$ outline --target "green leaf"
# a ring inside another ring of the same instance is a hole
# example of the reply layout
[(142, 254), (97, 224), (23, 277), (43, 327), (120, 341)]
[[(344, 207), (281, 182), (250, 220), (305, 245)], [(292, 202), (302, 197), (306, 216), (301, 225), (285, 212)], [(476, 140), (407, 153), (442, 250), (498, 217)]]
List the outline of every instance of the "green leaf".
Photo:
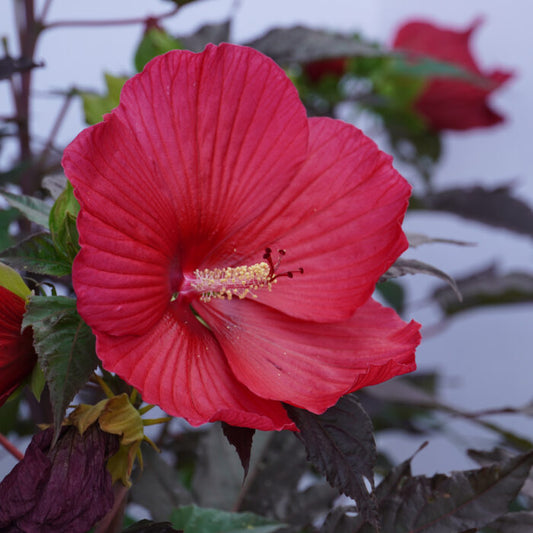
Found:
[(140, 72), (149, 61), (155, 57), (174, 49), (181, 49), (183, 47), (180, 41), (170, 35), (162, 29), (155, 27), (148, 30), (144, 35), (135, 53), (134, 62), (137, 72)]
[(17, 416), (19, 409), (21, 398), (20, 394), (13, 394), (0, 408), (0, 433), (6, 435), (15, 428), (17, 421)]
[(31, 293), (30, 289), (24, 282), (21, 276), (14, 270), (8, 266), (0, 263), (0, 285), (21, 298), (26, 299)]
[(19, 216), (19, 212), (13, 208), (9, 208), (7, 209), (0, 209), (0, 251), (10, 246), (14, 243), (14, 238), (9, 234), (10, 224)]
[(398, 54), (388, 65), (390, 72), (397, 75), (424, 78), (437, 77), (441, 77), (465, 79), (474, 83), (478, 82), (482, 84), (487, 82), (480, 76), (476, 76), (469, 71), (455, 64), (430, 58), (423, 58), (415, 61), (410, 57), (405, 57)]
[(39, 365), (35, 365), (33, 369), (32, 373), (30, 377), (30, 388), (37, 401), (40, 401), (41, 395), (44, 389), (46, 383), (46, 379), (44, 373), (42, 369)]
[(106, 73), (105, 78), (107, 89), (107, 94), (101, 95), (89, 92), (79, 92), (82, 99), (86, 122), (91, 125), (102, 121), (104, 115), (112, 111), (119, 103), (121, 90), (128, 77), (113, 76), (113, 75)]
[(31, 236), (12, 247), (0, 252), (0, 259), (14, 268), (40, 274), (60, 277), (71, 274), (72, 260), (58, 250), (48, 233), (40, 233)]
[(68, 181), (66, 187), (55, 202), (50, 213), (49, 224), (52, 239), (57, 249), (72, 262), (74, 258), (79, 250), (78, 239), (78, 234), (76, 226), (76, 219), (80, 209), (79, 203), (74, 196), (72, 185)]
[(49, 217), (51, 206), (42, 200), (29, 196), (13, 194), (6, 191), (1, 191), (0, 193), (12, 207), (16, 208), (19, 211), (29, 220), (48, 229)]
[(372, 487), (374, 482), (374, 468), (377, 454), (373, 433), (372, 422), (355, 396), (351, 394), (341, 398), (336, 405), (319, 415), (285, 404), (287, 412), (298, 428), (308, 454), (308, 458), (321, 473), (325, 475), (330, 484), (357, 502), (359, 512), (371, 523), (377, 525), (379, 521), (374, 500), (365, 485), (363, 477), (367, 479)]
[(284, 527), (284, 524), (250, 513), (233, 513), (214, 509), (202, 508), (192, 505), (185, 507), (179, 508), (172, 513), (171, 520), (173, 526), (179, 529), (183, 529), (185, 533), (273, 533)]
[(178, 530), (171, 527), (172, 525), (168, 522), (155, 522), (148, 520), (142, 520), (138, 522), (123, 530), (122, 533), (179, 533)]
[(398, 314), (402, 314), (405, 308), (405, 292), (403, 287), (399, 284), (391, 280), (383, 283), (377, 284), (376, 289), (386, 302), (395, 309)]
[(38, 361), (44, 373), (50, 392), (56, 435), (60, 428), (66, 409), (76, 394), (87, 381), (96, 367), (98, 362), (95, 352), (95, 339), (90, 329), (83, 321), (76, 311), (76, 301), (70, 298), (59, 296), (42, 297), (36, 296), (29, 301), (21, 328), (33, 327), (34, 346), (38, 356)]

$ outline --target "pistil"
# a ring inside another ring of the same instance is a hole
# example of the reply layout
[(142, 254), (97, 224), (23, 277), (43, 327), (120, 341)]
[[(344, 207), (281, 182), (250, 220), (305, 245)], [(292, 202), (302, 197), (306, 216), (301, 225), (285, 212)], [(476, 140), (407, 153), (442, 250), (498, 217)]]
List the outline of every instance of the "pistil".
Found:
[(230, 300), (234, 297), (241, 299), (248, 297), (258, 298), (256, 292), (261, 289), (271, 290), (280, 277), (292, 278), (295, 273), (303, 273), (303, 267), (293, 271), (278, 272), (282, 257), (286, 254), (285, 250), (278, 250), (278, 258), (275, 264), (272, 258), (272, 252), (271, 248), (266, 248), (262, 261), (254, 264), (233, 267), (196, 269), (193, 274), (195, 278), (187, 278), (185, 287), (172, 295), (171, 301), (176, 301), (180, 294), (195, 292), (202, 302), (208, 302), (215, 298), (226, 299)]

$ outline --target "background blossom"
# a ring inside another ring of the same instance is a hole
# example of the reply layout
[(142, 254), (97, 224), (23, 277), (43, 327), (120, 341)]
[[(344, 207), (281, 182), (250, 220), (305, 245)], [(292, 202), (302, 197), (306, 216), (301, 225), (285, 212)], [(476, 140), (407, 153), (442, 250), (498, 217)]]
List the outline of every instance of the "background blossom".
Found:
[(423, 56), (450, 63), (466, 70), (473, 75), (472, 80), (431, 77), (415, 102), (415, 109), (427, 120), (430, 127), (435, 130), (465, 130), (478, 127), (488, 127), (503, 121), (505, 119), (489, 106), (488, 99), (490, 95), (512, 77), (512, 72), (502, 70), (482, 71), (470, 50), (470, 38), (482, 22), (479, 18), (467, 28), (459, 31), (422, 21), (414, 21), (404, 24), (398, 31), (393, 42), (393, 47), (410, 53), (414, 57)]

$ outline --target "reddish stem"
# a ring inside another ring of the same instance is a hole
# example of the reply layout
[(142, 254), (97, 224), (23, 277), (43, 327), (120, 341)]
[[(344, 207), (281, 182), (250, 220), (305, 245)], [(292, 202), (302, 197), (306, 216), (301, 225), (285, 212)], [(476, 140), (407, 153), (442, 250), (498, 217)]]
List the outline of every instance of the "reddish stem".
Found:
[(24, 455), (24, 454), (13, 445), (4, 435), (0, 433), (0, 445), (1, 445), (12, 455), (19, 461), (23, 459)]
[(149, 16), (127, 19), (103, 20), (69, 20), (52, 22), (44, 25), (42, 29), (49, 29), (63, 27), (93, 27), (128, 25), (139, 24), (143, 24), (148, 20), (152, 19), (158, 21), (172, 16), (177, 13), (179, 6), (177, 6), (170, 11), (156, 16)]
[[(30, 69), (19, 73), (17, 79), (12, 84), (16, 109), (16, 118), (18, 130), (19, 150), (19, 158), (22, 163), (31, 162), (33, 156), (31, 146), (31, 139), (29, 127), (30, 105), (32, 70)], [(24, 0), (15, 4), (15, 11), (21, 57), (29, 61), (33, 61), (36, 43), (39, 33), (39, 28), (35, 18), (35, 11), (34, 0)], [(21, 189), (24, 194), (31, 195), (39, 186), (39, 178), (31, 163), (29, 167), (21, 176), (20, 181)]]
[(122, 485), (123, 484), (119, 481), (115, 483), (113, 488), (114, 496), (114, 503), (112, 509), (106, 514), (102, 520), (95, 524), (94, 529), (95, 533), (116, 533), (122, 530), (123, 517), (127, 501), (128, 488)]

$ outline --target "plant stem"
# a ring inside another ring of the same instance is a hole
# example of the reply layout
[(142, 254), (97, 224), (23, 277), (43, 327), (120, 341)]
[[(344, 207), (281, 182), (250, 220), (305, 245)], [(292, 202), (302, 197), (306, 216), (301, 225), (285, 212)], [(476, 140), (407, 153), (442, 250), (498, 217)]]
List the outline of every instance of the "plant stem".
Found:
[(40, 175), (43, 172), (47, 158), (53, 147), (54, 141), (57, 135), (61, 125), (65, 117), (73, 97), (73, 93), (68, 93), (61, 107), (44, 146), (39, 156), (35, 165), (36, 173)]
[(179, 6), (175, 6), (172, 10), (162, 14), (153, 16), (147, 16), (128, 19), (100, 20), (69, 20), (52, 22), (44, 25), (42, 29), (49, 29), (65, 27), (88, 27), (117, 26), (139, 24), (143, 24), (150, 19), (158, 21), (172, 16), (177, 13)]
[(43, 23), (47, 15), (52, 2), (52, 0), (45, 0), (39, 19), (40, 19), (41, 23)]
[(113, 488), (114, 496), (114, 503), (112, 509), (105, 515), (103, 519), (94, 526), (95, 533), (115, 533), (122, 530), (122, 524), (125, 507), (127, 502), (128, 488), (122, 485), (123, 484), (119, 481), (115, 483)]
[(19, 461), (23, 459), (24, 455), (24, 454), (13, 445), (4, 435), (0, 433), (0, 445), (1, 445), (12, 455)]

